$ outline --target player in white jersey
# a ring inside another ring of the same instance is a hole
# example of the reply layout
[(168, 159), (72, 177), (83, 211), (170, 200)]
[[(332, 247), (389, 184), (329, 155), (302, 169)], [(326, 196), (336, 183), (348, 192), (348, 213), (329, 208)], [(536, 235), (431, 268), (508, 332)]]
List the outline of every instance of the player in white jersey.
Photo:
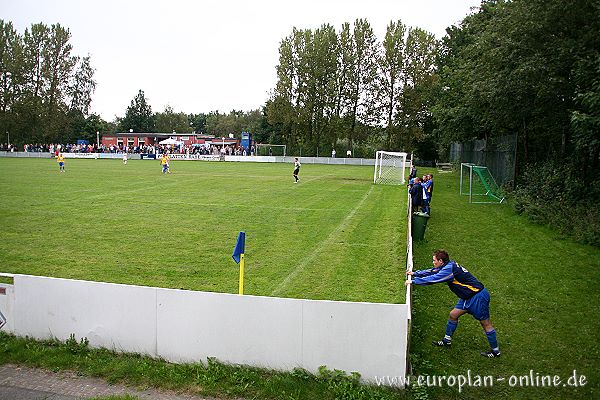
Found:
[(295, 182), (293, 183), (298, 183), (299, 179), (298, 176), (301, 165), (298, 158), (295, 158), (294, 164), (294, 168), (293, 175), (295, 179)]

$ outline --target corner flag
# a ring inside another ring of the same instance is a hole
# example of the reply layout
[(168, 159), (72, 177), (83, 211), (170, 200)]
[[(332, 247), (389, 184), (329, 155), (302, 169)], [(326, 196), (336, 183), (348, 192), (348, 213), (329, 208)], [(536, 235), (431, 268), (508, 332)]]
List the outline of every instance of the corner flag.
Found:
[(240, 257), (245, 251), (245, 233), (246, 232), (243, 231), (239, 232), (236, 245), (233, 251), (232, 257), (236, 263), (240, 264)]
[(245, 231), (240, 231), (238, 237), (237, 242), (233, 252), (232, 257), (235, 262), (239, 264), (240, 273), (239, 280), (239, 294), (243, 296), (244, 278), (244, 263), (245, 241)]

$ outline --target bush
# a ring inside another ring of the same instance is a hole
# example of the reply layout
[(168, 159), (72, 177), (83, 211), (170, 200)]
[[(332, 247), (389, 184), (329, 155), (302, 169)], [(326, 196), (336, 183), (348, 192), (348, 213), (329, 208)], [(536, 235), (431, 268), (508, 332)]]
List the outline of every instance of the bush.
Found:
[(577, 175), (570, 165), (558, 165), (554, 160), (533, 165), (526, 168), (516, 189), (512, 194), (514, 208), (520, 214), (526, 215), (533, 221), (553, 227), (563, 234), (571, 237), (580, 242), (600, 247), (600, 212), (597, 206), (600, 196), (600, 181), (596, 180), (586, 184)]

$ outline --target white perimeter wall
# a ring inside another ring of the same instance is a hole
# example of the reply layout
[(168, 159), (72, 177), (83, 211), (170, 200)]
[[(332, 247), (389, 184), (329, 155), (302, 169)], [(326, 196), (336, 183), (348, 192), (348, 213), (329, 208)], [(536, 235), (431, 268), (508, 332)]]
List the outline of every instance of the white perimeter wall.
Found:
[(322, 364), (331, 369), (360, 372), (365, 380), (374, 381), (375, 377), (387, 376), (404, 377), (406, 368), (408, 316), (406, 304), (395, 304), (336, 302), (250, 296), (166, 289), (22, 275), (14, 275), (14, 285), (0, 284), (6, 292), (0, 295), (0, 311), (8, 321), (2, 329), (20, 336), (29, 336), (40, 339), (54, 337), (64, 341), (73, 333), (79, 339), (87, 336), (92, 346), (159, 356), (174, 362), (206, 361), (206, 357), (216, 357), (219, 361), (288, 370), (299, 366), (315, 373)]
[[(308, 157), (299, 157), (301, 164), (321, 164), (344, 165), (361, 165), (374, 166), (376, 159), (352, 158)], [(247, 162), (270, 163), (294, 163), (294, 157), (290, 156), (231, 156), (225, 155), (224, 160), (228, 162)], [(102, 159), (122, 159), (123, 153), (64, 153), (65, 157), (69, 158)], [(47, 152), (0, 152), (0, 157), (40, 158), (54, 158)], [(134, 160), (139, 159), (140, 155), (128, 153), (129, 160)], [(189, 161), (205, 161), (211, 156), (206, 156), (201, 159), (190, 158)], [(176, 161), (188, 161), (184, 158), (172, 158)], [(410, 168), (410, 160), (405, 163), (406, 168)], [(175, 154), (173, 157), (186, 156), (183, 154)]]

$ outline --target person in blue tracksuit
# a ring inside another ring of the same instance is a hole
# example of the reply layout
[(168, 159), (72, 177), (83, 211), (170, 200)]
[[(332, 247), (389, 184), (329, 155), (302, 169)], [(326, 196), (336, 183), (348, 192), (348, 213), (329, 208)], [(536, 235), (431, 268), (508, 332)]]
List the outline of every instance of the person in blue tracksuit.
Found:
[(423, 185), (426, 192), (427, 200), (427, 208), (426, 213), (430, 215), (430, 206), (432, 199), (434, 185), (433, 176), (432, 174), (428, 174), (426, 183)]
[(412, 210), (413, 212), (417, 212), (422, 209), (423, 203), (423, 188), (419, 177), (415, 177), (412, 185), (409, 190), (411, 196)]
[(426, 214), (430, 215), (430, 211), (431, 193), (429, 189), (430, 189), (432, 183), (433, 182), (429, 180), (429, 175), (424, 175), (422, 180), (423, 194), (423, 203), (422, 212), (426, 213)]
[(442, 340), (434, 341), (434, 345), (446, 347), (451, 346), (452, 336), (457, 327), (459, 318), (466, 313), (470, 314), (481, 323), (484, 330), (491, 349), (480, 354), (483, 356), (493, 358), (501, 355), (497, 340), (496, 332), (490, 321), (489, 307), (490, 297), (489, 293), (482, 283), (475, 278), (472, 274), (453, 260), (449, 259), (448, 253), (444, 250), (436, 250), (433, 254), (433, 268), (408, 272), (409, 276), (405, 283), (407, 286), (411, 284), (420, 285), (430, 285), (438, 283), (446, 283), (452, 292), (460, 298), (450, 314), (447, 322), (445, 335)]
[(433, 174), (428, 174), (428, 182), (429, 184), (427, 188), (428, 195), (430, 202), (432, 197), (434, 185), (433, 177)]

